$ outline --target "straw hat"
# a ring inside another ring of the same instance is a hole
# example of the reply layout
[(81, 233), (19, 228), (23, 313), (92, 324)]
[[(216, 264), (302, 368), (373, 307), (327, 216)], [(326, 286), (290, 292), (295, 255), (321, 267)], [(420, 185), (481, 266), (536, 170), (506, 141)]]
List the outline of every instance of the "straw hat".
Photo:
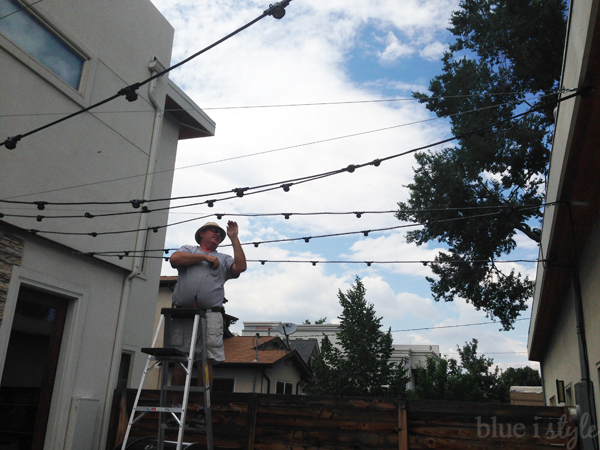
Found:
[(213, 222), (207, 222), (201, 227), (197, 230), (195, 234), (195, 238), (196, 242), (200, 245), (201, 244), (201, 240), (200, 233), (204, 231), (208, 228), (214, 227), (219, 229), (219, 233), (221, 237), (221, 241), (222, 243), (226, 236), (226, 233), (224, 229), (220, 227), (217, 223)]

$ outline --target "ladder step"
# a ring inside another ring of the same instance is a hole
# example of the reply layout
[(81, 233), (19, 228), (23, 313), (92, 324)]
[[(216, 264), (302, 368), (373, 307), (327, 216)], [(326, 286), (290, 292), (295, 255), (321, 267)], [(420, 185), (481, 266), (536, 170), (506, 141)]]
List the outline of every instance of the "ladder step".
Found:
[(176, 348), (164, 347), (152, 347), (148, 348), (142, 348), (141, 351), (146, 354), (158, 357), (188, 357), (187, 353), (184, 352)]
[[(162, 390), (167, 391), (180, 392), (184, 392), (185, 388), (184, 386), (178, 386), (164, 385), (163, 387), (162, 385)], [(204, 387), (196, 386), (190, 386), (189, 388), (189, 392), (204, 392), (205, 388)]]
[(182, 411), (182, 407), (171, 407), (149, 406), (137, 406), (134, 408), (136, 411), (149, 412), (168, 412), (181, 413)]

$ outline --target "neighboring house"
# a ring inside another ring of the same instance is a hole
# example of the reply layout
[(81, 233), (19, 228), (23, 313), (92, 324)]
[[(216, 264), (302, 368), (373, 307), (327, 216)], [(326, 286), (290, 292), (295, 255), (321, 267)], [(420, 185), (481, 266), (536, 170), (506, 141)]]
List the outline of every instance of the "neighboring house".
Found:
[(568, 28), (560, 87), (566, 89), (593, 87), (588, 93), (560, 103), (556, 111), (556, 123), (547, 182), (547, 205), (544, 212), (540, 258), (543, 262), (538, 263), (528, 342), (529, 359), (540, 362), (546, 405), (579, 405), (581, 414), (588, 413), (587, 423), (597, 424), (595, 410), (600, 411), (600, 303), (599, 299), (600, 287), (600, 147), (598, 128), (600, 121), (600, 23), (598, 15), (600, 0), (583, 0), (570, 3)]
[[(169, 206), (169, 201), (149, 203), (147, 214), (133, 207), (129, 200), (170, 198), (178, 140), (214, 135), (215, 123), (165, 75), (137, 89), (138, 100), (130, 103), (123, 97), (19, 140), (14, 150), (0, 145), (0, 199), (27, 203), (0, 203), (0, 448), (104, 450), (114, 389), (118, 386), (138, 386), (146, 356), (139, 352), (151, 339), (162, 258), (143, 258), (144, 250), (164, 248), (168, 210), (151, 211)], [(146, 79), (170, 64), (174, 30), (149, 0), (106, 1), (60, 0), (26, 3), (31, 6), (19, 11), (21, 0), (0, 0), (0, 139), (26, 133), (67, 114), (77, 112), (112, 95), (131, 84)], [(131, 251), (119, 258), (100, 253), (112, 251)], [(78, 203), (125, 201), (125, 204), (82, 204)], [(127, 214), (99, 217), (103, 213)], [(74, 215), (79, 218), (53, 218)]]
[[(391, 361), (405, 364), (406, 367), (410, 369), (411, 380), (407, 386), (410, 389), (414, 388), (415, 380), (415, 372), (419, 365), (424, 365), (428, 357), (439, 358), (439, 345), (393, 345), (393, 352), (391, 357)], [(297, 330), (290, 338), (290, 345), (300, 340), (313, 339), (318, 339), (319, 345), (325, 334), (334, 345), (338, 346), (337, 334), (339, 331), (339, 325), (335, 324), (297, 324)], [(285, 340), (285, 335), (278, 332), (278, 327), (283, 322), (243, 322), (244, 326), (242, 332), (242, 336), (253, 336), (257, 334), (264, 336), (278, 336)]]
[(224, 344), (226, 361), (214, 366), (214, 390), (224, 392), (251, 392), (273, 394), (302, 394), (302, 382), (310, 378), (311, 370), (296, 350), (289, 349), (283, 340), (275, 336), (259, 338), (257, 343), (256, 336), (233, 336), (224, 340)]
[(513, 405), (536, 406), (544, 406), (543, 390), (541, 386), (510, 386), (510, 404)]

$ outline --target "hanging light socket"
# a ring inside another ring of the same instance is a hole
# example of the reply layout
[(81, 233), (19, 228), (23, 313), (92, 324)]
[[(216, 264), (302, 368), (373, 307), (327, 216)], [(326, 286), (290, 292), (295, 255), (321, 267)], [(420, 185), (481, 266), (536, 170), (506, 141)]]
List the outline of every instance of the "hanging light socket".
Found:
[(291, 0), (287, 0), (279, 2), (269, 5), (269, 9), (263, 12), (267, 15), (271, 15), (276, 19), (281, 19), (285, 16), (286, 12), (285, 7), (287, 7), (289, 4)]

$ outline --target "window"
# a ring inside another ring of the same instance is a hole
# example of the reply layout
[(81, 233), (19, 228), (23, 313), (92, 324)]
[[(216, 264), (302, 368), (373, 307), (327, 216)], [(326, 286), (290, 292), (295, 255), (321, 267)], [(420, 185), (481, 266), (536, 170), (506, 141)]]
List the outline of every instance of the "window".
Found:
[(227, 392), (231, 393), (235, 392), (235, 378), (216, 378), (216, 376), (213, 380), (213, 385), (212, 390), (215, 392)]
[(0, 17), (4, 17), (0, 22), (0, 34), (44, 66), (76, 90), (79, 90), (85, 59), (54, 32), (31, 14), (25, 10), (14, 0), (0, 0)]
[(293, 384), (289, 382), (279, 381), (277, 381), (276, 386), (276, 394), (284, 394), (291, 395), (293, 390)]

